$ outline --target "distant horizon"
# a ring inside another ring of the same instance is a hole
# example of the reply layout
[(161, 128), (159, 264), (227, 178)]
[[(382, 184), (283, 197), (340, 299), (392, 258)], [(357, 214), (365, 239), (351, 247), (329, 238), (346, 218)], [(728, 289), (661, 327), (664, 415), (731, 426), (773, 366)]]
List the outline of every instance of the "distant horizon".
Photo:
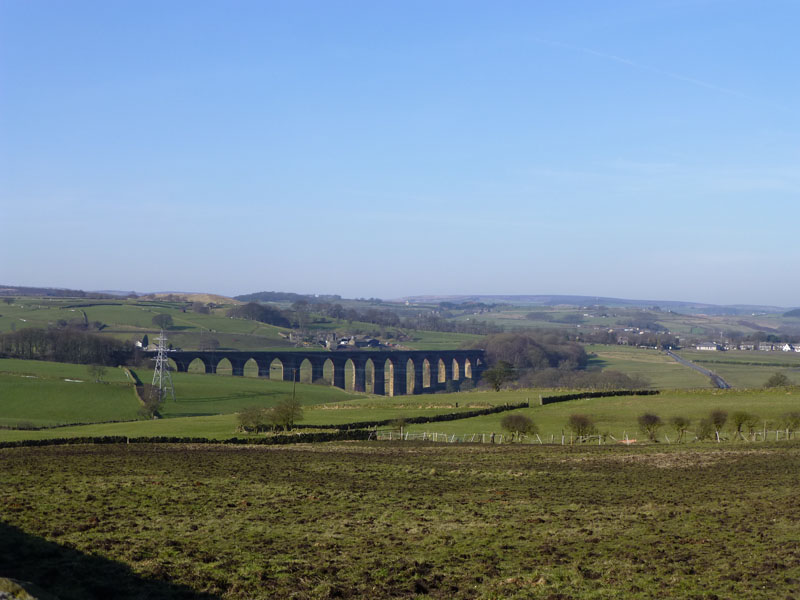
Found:
[(307, 296), (339, 296), (347, 300), (376, 298), (382, 301), (404, 301), (408, 299), (427, 299), (445, 301), (449, 298), (464, 298), (473, 297), (496, 298), (555, 297), (607, 300), (657, 305), (658, 303), (688, 305), (724, 307), (740, 307), (793, 309), (800, 305), (786, 305), (766, 303), (737, 302), (719, 303), (690, 300), (677, 300), (673, 298), (646, 298), (589, 294), (529, 293), (491, 293), (405, 294), (397, 296), (385, 296), (353, 294), (343, 294), (332, 292), (304, 292), (288, 289), (272, 288), (228, 294), (209, 290), (181, 290), (175, 289), (147, 291), (138, 291), (134, 289), (91, 288), (86, 287), (66, 286), (9, 284), (3, 281), (0, 285), (0, 290), (18, 288), (34, 288), (56, 290), (69, 290), (89, 293), (123, 295), (133, 293), (139, 296), (155, 294), (204, 294), (221, 296), (231, 298), (264, 292), (292, 293)]

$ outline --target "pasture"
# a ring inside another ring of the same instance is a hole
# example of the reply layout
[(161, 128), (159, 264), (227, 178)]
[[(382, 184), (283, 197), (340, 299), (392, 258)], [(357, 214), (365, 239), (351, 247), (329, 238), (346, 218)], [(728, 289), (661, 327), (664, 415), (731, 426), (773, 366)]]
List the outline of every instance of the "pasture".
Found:
[(617, 370), (629, 376), (639, 376), (649, 381), (649, 389), (686, 389), (709, 388), (713, 387), (708, 377), (677, 362), (662, 352), (651, 349), (643, 349), (629, 346), (617, 345), (604, 345), (595, 344), (586, 345), (585, 349), (590, 358), (588, 366), (588, 370)]
[[(137, 421), (138, 401), (122, 370), (108, 369), (107, 384), (90, 383), (85, 366), (33, 361), (0, 360), (0, 393), (3, 397), (3, 425), (17, 425), (20, 421), (42, 426), (64, 423), (83, 423), (87, 425), (32, 431), (0, 430), (0, 440), (11, 440), (110, 435), (135, 436), (182, 436), (224, 439), (238, 436), (236, 413), (249, 406), (273, 406), (293, 393), (292, 383), (261, 378), (183, 373), (172, 373), (178, 401), (166, 401), (160, 411), (164, 419), (152, 421)], [(656, 396), (628, 396), (574, 400), (539, 407), (539, 396), (566, 394), (572, 390), (521, 389), (497, 392), (483, 391), (389, 397), (349, 393), (330, 386), (297, 383), (294, 394), (304, 407), (303, 426), (323, 426), (454, 413), (500, 405), (530, 402), (532, 407), (518, 410), (535, 421), (543, 440), (559, 440), (570, 414), (586, 414), (595, 422), (599, 432), (619, 439), (640, 437), (636, 418), (647, 411), (659, 415), (665, 423), (658, 435), (661, 441), (676, 437), (668, 422), (672, 416), (684, 416), (692, 421), (689, 439), (699, 421), (712, 410), (745, 411), (756, 415), (761, 426), (775, 429), (785, 413), (800, 411), (800, 390), (793, 388), (765, 390), (719, 390), (713, 389), (667, 390)], [(436, 432), (451, 435), (501, 433), (502, 413), (442, 423), (410, 425), (407, 429), (414, 432)], [(140, 377), (147, 382), (150, 371), (140, 371)], [(80, 378), (81, 382), (63, 380)], [(125, 421), (107, 424), (102, 421)]]
[(698, 364), (716, 373), (732, 386), (738, 388), (761, 388), (769, 377), (777, 372), (783, 373), (796, 385), (800, 385), (800, 353), (775, 351), (768, 352), (758, 351), (729, 351), (721, 352), (682, 350), (677, 353), (682, 357)]
[(82, 423), (102, 421), (136, 419), (140, 404), (135, 395), (132, 383), (122, 369), (108, 368), (102, 378), (102, 383), (95, 383), (87, 366), (62, 363), (0, 359), (0, 426), (52, 426), (65, 423)]
[[(637, 417), (646, 412), (657, 414), (665, 422), (659, 433), (660, 441), (675, 440), (675, 434), (669, 424), (669, 418), (683, 415), (691, 420), (689, 440), (693, 439), (693, 433), (700, 420), (717, 408), (728, 412), (744, 411), (758, 416), (759, 426), (775, 429), (786, 412), (800, 412), (800, 390), (793, 388), (769, 390), (669, 390), (654, 396), (626, 396), (603, 398), (580, 399), (523, 409), (518, 411), (532, 419), (538, 428), (542, 439), (548, 441), (552, 438), (559, 444), (562, 431), (569, 437), (567, 422), (571, 414), (585, 414), (593, 420), (599, 433), (611, 435), (618, 439), (628, 438), (642, 438), (637, 422)], [(452, 435), (479, 433), (503, 433), (500, 422), (504, 414), (495, 414), (464, 420), (430, 424), (409, 425), (408, 430), (418, 432), (424, 431), (445, 433)], [(526, 396), (524, 392), (502, 393), (508, 403), (524, 401), (529, 396), (532, 404), (538, 401), (538, 393), (534, 398), (529, 390)]]
[(800, 513), (796, 500), (800, 445), (793, 443), (730, 446), (586, 447), (490, 446), (361, 442), (273, 448), (169, 445), (67, 446), (0, 450), (0, 560), (6, 576), (34, 581), (63, 600), (102, 598), (196, 599), (295, 598), (573, 598), (577, 599), (648, 598), (790, 598), (800, 594), (798, 547)]
[[(141, 405), (135, 393), (133, 383), (122, 368), (107, 368), (101, 383), (94, 383), (87, 366), (53, 362), (0, 359), (0, 426), (19, 426), (23, 424), (38, 427), (51, 427), (64, 424), (85, 423), (92, 425), (25, 432), (0, 430), (0, 439), (23, 439), (19, 436), (42, 437), (58, 437), (62, 435), (85, 435), (81, 431), (126, 431), (154, 427), (159, 431), (174, 429), (186, 432), (195, 430), (211, 433), (216, 431), (213, 426), (208, 431), (203, 424), (183, 427), (178, 423), (161, 425), (136, 423)], [(160, 411), (164, 423), (180, 417), (204, 417), (230, 414), (229, 423), (235, 422), (234, 413), (252, 405), (270, 407), (293, 395), (293, 386), (291, 382), (255, 378), (173, 373), (173, 380), (178, 398), (177, 402), (165, 402)], [(358, 397), (334, 387), (297, 383), (294, 393), (303, 406), (342, 401)], [(152, 379), (152, 371), (134, 369), (145, 383)], [(235, 424), (226, 430), (226, 438), (234, 434)], [(124, 421), (115, 424), (97, 425), (108, 421)]]
[(60, 322), (74, 322), (90, 325), (90, 331), (96, 322), (103, 325), (100, 333), (124, 340), (141, 339), (145, 333), (153, 337), (159, 329), (152, 324), (152, 318), (159, 314), (169, 315), (173, 319), (174, 327), (168, 332), (170, 343), (187, 348), (198, 348), (211, 338), (216, 339), (222, 348), (235, 348), (259, 350), (270, 348), (284, 348), (292, 346), (280, 334), (289, 331), (282, 328), (243, 319), (232, 319), (224, 315), (229, 306), (211, 309), (210, 314), (194, 313), (181, 303), (137, 300), (93, 300), (20, 297), (11, 305), (3, 304), (0, 308), (0, 332), (7, 332), (26, 327), (37, 327), (44, 328), (56, 325)]

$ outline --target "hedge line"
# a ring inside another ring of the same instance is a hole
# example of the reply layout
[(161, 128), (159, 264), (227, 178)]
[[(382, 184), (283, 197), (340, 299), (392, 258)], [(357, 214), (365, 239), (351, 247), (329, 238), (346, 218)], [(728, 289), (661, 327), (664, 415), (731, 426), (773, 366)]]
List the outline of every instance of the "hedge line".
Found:
[(657, 390), (617, 390), (615, 391), (600, 391), (579, 393), (556, 396), (547, 396), (541, 398), (541, 404), (543, 405), (577, 399), (610, 397), (621, 396), (639, 396), (656, 395), (661, 392)]
[[(7, 448), (75, 444), (167, 443), (200, 444), (240, 444), (273, 445), (299, 443), (309, 443), (352, 440), (368, 440), (371, 433), (368, 429), (390, 425), (398, 419), (387, 419), (378, 421), (368, 421), (334, 425), (294, 425), (295, 428), (331, 429), (336, 431), (293, 434), (258, 438), (232, 438), (221, 440), (198, 437), (172, 437), (166, 436), (144, 437), (111, 436), (91, 437), (57, 438), (38, 440), (28, 440), (0, 442), (0, 449)], [(412, 417), (405, 419), (405, 424), (418, 424), (451, 421), (465, 419), (529, 407), (529, 403), (524, 403), (502, 405), (488, 408), (457, 413), (449, 413), (431, 416)], [(659, 394), (659, 390), (618, 390), (581, 393), (542, 397), (541, 401), (542, 405), (577, 399), (622, 396), (642, 396)]]
[[(418, 424), (451, 421), (465, 419), (529, 407), (528, 401), (523, 403), (502, 405), (488, 408), (456, 413), (447, 413), (438, 415), (430, 416), (409, 417), (404, 419), (405, 424)], [(375, 421), (367, 421), (333, 425), (305, 425), (301, 427), (312, 427), (316, 429), (335, 429), (341, 431), (346, 430), (370, 428), (380, 427), (390, 425), (398, 420), (398, 418)], [(295, 424), (295, 428), (300, 427)]]
[(142, 437), (111, 436), (91, 437), (59, 438), (0, 442), (0, 449), (7, 448), (84, 444), (145, 444), (166, 443), (189, 444), (222, 444), (245, 445), (281, 445), (299, 443), (311, 443), (335, 441), (368, 440), (371, 432), (362, 429), (350, 431), (321, 432), (254, 438), (233, 438), (221, 440), (198, 437), (176, 437), (164, 436)]

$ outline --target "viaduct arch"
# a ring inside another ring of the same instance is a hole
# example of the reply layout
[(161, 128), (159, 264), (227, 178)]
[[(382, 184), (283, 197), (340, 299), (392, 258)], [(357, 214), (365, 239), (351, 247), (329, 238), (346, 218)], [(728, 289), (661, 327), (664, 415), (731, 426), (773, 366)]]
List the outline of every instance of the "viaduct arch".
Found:
[[(373, 377), (372, 389), (374, 394), (391, 396), (430, 393), (446, 389), (449, 382), (467, 379), (477, 382), (485, 366), (484, 350), (436, 350), (432, 351), (341, 351), (325, 352), (283, 351), (168, 351), (168, 357), (174, 361), (179, 372), (186, 372), (193, 361), (200, 360), (206, 373), (216, 373), (218, 364), (225, 358), (230, 362), (233, 376), (244, 376), (245, 364), (252, 360), (258, 366), (258, 377), (269, 377), (272, 363), (277, 360), (282, 366), (282, 378), (286, 381), (299, 380), (301, 364), (306, 360), (311, 366), (311, 380), (316, 381), (323, 378), (324, 365), (330, 360), (333, 372), (332, 386), (346, 389), (346, 364), (351, 361), (351, 386), (354, 391), (367, 391), (367, 364), (371, 361)], [(408, 390), (408, 382), (412, 382), (413, 388)], [(424, 377), (426, 366), (428, 376)]]

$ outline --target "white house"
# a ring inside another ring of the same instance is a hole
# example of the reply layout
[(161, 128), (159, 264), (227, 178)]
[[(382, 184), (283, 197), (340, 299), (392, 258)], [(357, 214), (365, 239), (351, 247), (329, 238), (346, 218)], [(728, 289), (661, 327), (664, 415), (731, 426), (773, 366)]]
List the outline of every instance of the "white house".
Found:
[(696, 350), (711, 351), (716, 351), (720, 350), (720, 345), (716, 343), (712, 342), (703, 342), (705, 343), (700, 343), (696, 345)]

